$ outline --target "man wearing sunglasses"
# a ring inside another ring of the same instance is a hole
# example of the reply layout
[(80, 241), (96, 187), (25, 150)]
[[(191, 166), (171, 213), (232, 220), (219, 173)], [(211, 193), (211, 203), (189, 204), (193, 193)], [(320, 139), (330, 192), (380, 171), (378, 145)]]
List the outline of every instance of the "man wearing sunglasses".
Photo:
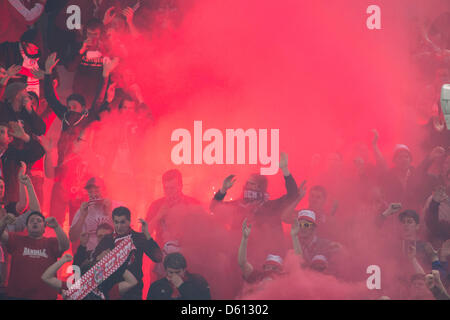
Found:
[(301, 255), (305, 262), (306, 266), (317, 270), (323, 272), (328, 268), (330, 256), (338, 251), (343, 247), (340, 244), (317, 236), (317, 217), (315, 212), (311, 210), (302, 210), (298, 212), (298, 218), (292, 225), (291, 234), (293, 241), (294, 249), (297, 254)]

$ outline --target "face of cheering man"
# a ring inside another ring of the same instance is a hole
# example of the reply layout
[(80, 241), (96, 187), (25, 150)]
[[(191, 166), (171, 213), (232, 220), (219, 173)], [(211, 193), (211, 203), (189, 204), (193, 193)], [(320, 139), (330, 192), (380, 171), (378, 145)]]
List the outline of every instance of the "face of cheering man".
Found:
[(42, 237), (45, 231), (45, 222), (43, 218), (41, 216), (37, 215), (32, 215), (29, 219), (27, 225), (28, 235), (32, 238), (38, 239)]
[(130, 230), (130, 221), (126, 216), (122, 215), (123, 216), (113, 216), (113, 220), (115, 231), (119, 236), (126, 235)]

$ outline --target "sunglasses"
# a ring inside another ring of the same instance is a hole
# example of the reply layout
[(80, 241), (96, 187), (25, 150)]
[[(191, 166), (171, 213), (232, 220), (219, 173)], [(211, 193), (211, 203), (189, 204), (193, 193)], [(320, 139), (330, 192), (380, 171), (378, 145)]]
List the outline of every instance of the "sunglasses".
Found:
[(302, 228), (312, 228), (314, 225), (314, 223), (305, 222), (301, 222), (300, 224), (299, 222), (299, 226)]

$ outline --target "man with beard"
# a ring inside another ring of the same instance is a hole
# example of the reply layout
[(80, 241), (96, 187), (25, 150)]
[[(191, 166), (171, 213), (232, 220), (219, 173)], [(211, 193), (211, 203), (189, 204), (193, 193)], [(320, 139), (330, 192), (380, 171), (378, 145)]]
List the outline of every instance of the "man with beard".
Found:
[(225, 224), (231, 226), (231, 229), (235, 232), (239, 230), (243, 220), (247, 218), (249, 222), (253, 225), (253, 232), (255, 240), (250, 249), (252, 256), (252, 260), (259, 261), (263, 261), (268, 254), (274, 252), (279, 252), (284, 255), (287, 247), (282, 227), (281, 213), (283, 212), (283, 208), (291, 203), (292, 199), (297, 195), (297, 185), (288, 168), (288, 159), (287, 154), (281, 153), (279, 167), (283, 173), (285, 181), (286, 191), (286, 195), (274, 200), (270, 200), (267, 191), (268, 182), (266, 177), (258, 174), (251, 175), (244, 187), (242, 198), (227, 202), (223, 201), (228, 190), (232, 187), (235, 182), (234, 175), (231, 175), (224, 180), (222, 187), (215, 195), (210, 205), (210, 209), (219, 219), (223, 219)]
[[(57, 298), (57, 292), (47, 287), (41, 280), (42, 273), (60, 257), (64, 251), (68, 250), (70, 245), (69, 240), (62, 229), (59, 225), (54, 217), (46, 218), (39, 212), (33, 212), (28, 215), (26, 223), (28, 235), (24, 236), (6, 231), (7, 226), (15, 223), (16, 218), (11, 214), (4, 216), (0, 221), (0, 229), (1, 239), (11, 256), (11, 271), (8, 282), (7, 293), (8, 297), (12, 299), (44, 299), (51, 300)], [(47, 238), (43, 237), (46, 225), (55, 230), (56, 238)]]
[[(50, 213), (54, 216), (61, 222), (63, 221), (67, 205), (69, 205), (70, 223), (81, 202), (72, 200), (76, 197), (70, 193), (69, 189), (75, 187), (73, 182), (65, 186), (70, 177), (69, 171), (75, 171), (73, 167), (81, 163), (80, 155), (77, 152), (82, 144), (84, 131), (92, 122), (100, 120), (100, 113), (108, 108), (108, 104), (114, 99), (114, 90), (108, 90), (104, 101), (110, 73), (116, 65), (116, 62), (108, 60), (104, 62), (103, 75), (104, 79), (96, 100), (91, 108), (87, 110), (84, 97), (78, 94), (72, 94), (67, 99), (67, 106), (63, 105), (56, 96), (50, 74), (58, 62), (55, 52), (49, 56), (46, 62), (45, 79), (45, 96), (48, 104), (62, 122), (62, 131), (57, 145), (58, 149), (58, 157), (57, 166), (52, 171), (53, 175), (48, 178), (54, 178), (55, 182), (53, 187), (52, 194)], [(112, 85), (110, 88), (115, 89)]]

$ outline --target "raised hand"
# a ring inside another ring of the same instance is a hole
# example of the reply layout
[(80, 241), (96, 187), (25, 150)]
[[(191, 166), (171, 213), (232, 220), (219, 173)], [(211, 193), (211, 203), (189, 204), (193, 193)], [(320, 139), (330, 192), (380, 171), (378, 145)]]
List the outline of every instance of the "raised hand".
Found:
[(400, 203), (391, 203), (388, 208), (383, 214), (385, 217), (390, 216), (394, 214), (400, 210), (401, 210), (402, 206), (402, 204)]
[(29, 176), (27, 175), (26, 174), (26, 164), (23, 162), (21, 162), (21, 166), (19, 170), (18, 177), (19, 182), (28, 187), (32, 186), (32, 182)]
[(16, 220), (16, 219), (15, 215), (14, 215), (10, 213), (9, 213), (3, 217), (3, 219), (6, 224), (6, 225), (10, 225), (15, 224)]
[(30, 138), (31, 137), (27, 134), (25, 132), (22, 125), (18, 122), (11, 122), (13, 121), (9, 122), (9, 129), (10, 127), (9, 133), (12, 137), (25, 141), (25, 142), (29, 142)]
[(220, 191), (223, 193), (226, 193), (228, 189), (230, 189), (234, 184), (236, 182), (235, 175), (229, 175), (228, 177), (224, 179), (222, 187)]
[(248, 239), (250, 235), (251, 229), (251, 225), (247, 225), (247, 218), (246, 218), (243, 223), (242, 228), (242, 234), (244, 238), (244, 239)]
[(126, 8), (122, 10), (122, 14), (125, 16), (126, 20), (129, 25), (133, 23), (134, 13), (135, 13), (133, 9), (129, 7)]
[(103, 19), (103, 23), (105, 26), (112, 22), (116, 15), (115, 7), (113, 6), (106, 11)]
[(59, 225), (55, 217), (49, 217), (45, 219), (46, 225), (51, 228), (54, 229), (56, 229)]
[(428, 289), (430, 290), (434, 288), (435, 284), (434, 275), (432, 274), (427, 274), (425, 277), (425, 283)]
[(148, 234), (149, 233), (148, 228), (148, 223), (143, 219), (139, 219), (139, 223), (140, 222), (142, 226), (141, 228), (141, 232), (146, 233), (144, 234)]
[(16, 77), (17, 74), (21, 71), (22, 67), (23, 66), (16, 65), (12, 65), (6, 70), (6, 74), (8, 78), (12, 78)]
[(57, 59), (57, 54), (56, 52), (49, 55), (45, 63), (45, 73), (47, 74), (51, 74), (54, 68), (57, 64), (59, 61), (59, 59)]

